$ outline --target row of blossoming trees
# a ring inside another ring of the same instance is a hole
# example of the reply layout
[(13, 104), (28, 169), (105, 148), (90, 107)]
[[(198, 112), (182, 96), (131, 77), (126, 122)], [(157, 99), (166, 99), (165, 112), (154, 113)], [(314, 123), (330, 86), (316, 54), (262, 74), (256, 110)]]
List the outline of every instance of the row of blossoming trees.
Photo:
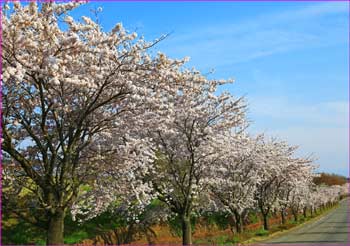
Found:
[(4, 206), (8, 209), (17, 207), (13, 200), (25, 189), (30, 196), (24, 205), (34, 214), (33, 220), (47, 229), (47, 244), (63, 244), (64, 218), (69, 211), (77, 218), (89, 219), (114, 206), (122, 207), (126, 210), (139, 211), (152, 200), (157, 199), (167, 205), (169, 212), (181, 217), (183, 244), (191, 244), (191, 215), (200, 211), (226, 211), (235, 216), (237, 231), (242, 231), (242, 218), (248, 212), (258, 208), (263, 217), (264, 228), (268, 229), (268, 216), (273, 211), (280, 211), (284, 222), (286, 210), (290, 209), (296, 214), (301, 210), (314, 209), (325, 203), (337, 201), (340, 191), (333, 188), (314, 188), (312, 181), (314, 170), (310, 159), (294, 157), (296, 147), (290, 146), (285, 142), (267, 138), (263, 135), (251, 136), (247, 133), (246, 104), (243, 98), (235, 98), (228, 92), (218, 93), (218, 86), (232, 82), (209, 80), (194, 69), (189, 70), (184, 67), (185, 60), (172, 60), (161, 54), (151, 57), (149, 49), (162, 39), (150, 42), (126, 32), (119, 23), (109, 32), (103, 31), (99, 25), (86, 16), (77, 21), (67, 14), (81, 3), (43, 3), (38, 6), (34, 1), (23, 7), (16, 1), (11, 8), (4, 6), (2, 16), (2, 152), (7, 161), (3, 166)]

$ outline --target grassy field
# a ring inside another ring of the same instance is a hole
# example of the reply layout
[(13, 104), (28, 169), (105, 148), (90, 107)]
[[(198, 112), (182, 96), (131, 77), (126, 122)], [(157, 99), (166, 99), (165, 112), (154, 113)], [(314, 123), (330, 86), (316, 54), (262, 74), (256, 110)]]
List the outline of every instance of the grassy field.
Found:
[[(251, 223), (244, 225), (244, 233), (235, 233), (232, 227), (232, 223), (226, 216), (215, 214), (193, 220), (193, 244), (223, 244), (227, 245), (231, 244), (248, 242), (247, 243), (263, 240), (278, 233), (288, 230), (323, 214), (333, 208), (327, 208), (317, 211), (317, 214), (312, 216), (308, 213), (307, 217), (299, 216), (299, 220), (295, 222), (291, 215), (287, 216), (287, 224), (281, 225), (279, 216), (273, 217), (271, 216), (269, 220), (271, 226), (269, 231), (262, 230), (262, 223), (258, 214), (249, 214), (249, 220)], [(72, 221), (70, 217), (66, 218), (65, 239), (65, 243), (70, 244), (80, 243), (84, 244), (113, 243), (117, 243), (117, 233), (123, 233), (122, 229), (125, 225), (125, 221), (112, 216), (107, 213), (83, 224)], [(23, 221), (15, 216), (9, 217), (3, 217), (3, 226), (2, 230), (3, 240), (2, 244), (45, 244), (44, 231), (37, 228)], [(170, 223), (160, 223), (149, 228), (152, 233), (148, 234), (140, 232), (135, 236), (134, 244), (146, 244), (150, 243), (157, 244), (164, 244), (166, 243), (181, 244), (181, 231), (179, 222), (171, 219)]]

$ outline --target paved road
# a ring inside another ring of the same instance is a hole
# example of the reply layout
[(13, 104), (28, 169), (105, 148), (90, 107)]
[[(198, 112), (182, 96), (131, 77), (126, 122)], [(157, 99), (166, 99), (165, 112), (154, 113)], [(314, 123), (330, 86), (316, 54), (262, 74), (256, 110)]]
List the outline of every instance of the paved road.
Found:
[(305, 225), (284, 234), (268, 240), (263, 243), (265, 244), (270, 244), (311, 243), (315, 244), (326, 243), (333, 243), (344, 244), (348, 241), (348, 246), (350, 241), (350, 199), (345, 200), (341, 201), (339, 207), (335, 209), (325, 216), (321, 218), (316, 221), (308, 223)]

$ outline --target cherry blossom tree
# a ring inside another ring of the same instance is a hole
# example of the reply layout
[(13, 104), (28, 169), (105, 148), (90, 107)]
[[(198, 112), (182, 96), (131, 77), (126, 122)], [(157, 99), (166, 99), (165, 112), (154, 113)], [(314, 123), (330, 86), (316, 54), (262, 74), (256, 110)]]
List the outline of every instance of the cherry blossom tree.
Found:
[(178, 215), (182, 222), (183, 245), (192, 244), (190, 216), (201, 206), (198, 202), (201, 196), (207, 194), (208, 186), (208, 180), (213, 174), (211, 168), (220, 156), (226, 134), (242, 131), (245, 126), (244, 113), (245, 106), (242, 99), (235, 99), (228, 93), (223, 93), (218, 96), (214, 95), (219, 84), (226, 83), (222, 81), (209, 81), (195, 71), (188, 71), (183, 74), (182, 78), (188, 86), (180, 87), (177, 93), (168, 96), (168, 105), (169, 109), (166, 117), (162, 117), (159, 121), (159, 127), (155, 127), (149, 134), (153, 140), (157, 151), (157, 158), (152, 167), (152, 173), (147, 177), (159, 199), (169, 206), (172, 212)]
[(306, 212), (306, 208), (307, 198), (311, 188), (312, 188), (312, 180), (315, 175), (314, 172), (315, 166), (311, 165), (312, 161), (310, 158), (290, 158), (288, 163), (285, 167), (283, 171), (283, 175), (285, 175), (285, 181), (281, 185), (278, 196), (278, 202), (281, 213), (282, 223), (283, 224), (287, 223), (285, 217), (287, 208), (291, 208), (293, 214), (295, 219), (297, 220), (297, 216), (300, 208), (303, 208), (304, 215)]
[(223, 208), (235, 215), (236, 221), (236, 228), (239, 233), (242, 229), (241, 226), (242, 214), (244, 210), (252, 209), (257, 205), (262, 215), (264, 223), (264, 229), (268, 230), (268, 216), (270, 212), (280, 208), (283, 222), (285, 222), (285, 212), (287, 208), (297, 204), (296, 211), (303, 205), (306, 189), (311, 182), (313, 177), (312, 173), (313, 167), (309, 159), (296, 158), (293, 155), (297, 147), (288, 146), (287, 142), (280, 142), (273, 139), (269, 140), (264, 139), (264, 135), (260, 135), (255, 139), (246, 139), (239, 142), (236, 140), (226, 144), (227, 151), (220, 160), (220, 167), (215, 167), (217, 174), (213, 180), (212, 192), (216, 195)]
[(183, 245), (192, 244), (190, 218), (199, 208), (204, 209), (213, 204), (235, 215), (238, 233), (242, 230), (242, 216), (248, 210), (257, 206), (263, 215), (264, 229), (268, 230), (268, 216), (272, 210), (280, 209), (283, 221), (286, 210), (289, 206), (296, 215), (302, 209), (310, 207), (312, 211), (325, 205), (335, 203), (348, 189), (344, 186), (324, 186), (316, 187), (312, 185), (313, 168), (309, 159), (298, 158), (294, 156), (296, 148), (282, 141), (267, 140), (262, 136), (255, 138), (247, 137), (245, 114), (246, 105), (242, 98), (236, 99), (229, 92), (218, 93), (219, 85), (230, 83), (230, 81), (209, 80), (197, 71), (184, 69), (183, 65), (187, 60), (173, 60), (160, 53), (150, 57), (148, 50), (164, 38), (147, 42), (124, 29), (120, 23), (108, 32), (102, 30), (98, 23), (83, 15), (80, 21), (75, 20), (68, 13), (83, 2), (60, 3), (50, 2), (38, 4), (34, 1), (24, 6), (14, 1), (12, 10), (5, 4), (2, 15), (2, 150), (7, 160), (3, 167), (4, 198), (8, 206), (17, 205), (13, 200), (25, 189), (28, 200), (24, 204), (36, 208), (30, 221), (47, 229), (47, 244), (63, 244), (64, 219), (67, 212), (71, 211), (74, 217), (90, 219), (117, 203), (121, 207), (132, 207), (135, 222), (145, 205), (156, 197), (182, 219)]
[(278, 141), (275, 139), (267, 140), (267, 141), (263, 139), (260, 145), (258, 150), (259, 156), (260, 161), (264, 163), (261, 167), (258, 172), (258, 176), (260, 177), (260, 181), (257, 186), (256, 197), (257, 203), (263, 218), (263, 226), (265, 230), (269, 230), (268, 217), (271, 211), (277, 209), (278, 205), (278, 197), (282, 187), (287, 178), (288, 169), (285, 168), (290, 164), (290, 159), (296, 147), (292, 147), (288, 145), (286, 141)]
[[(150, 43), (137, 38), (135, 33), (128, 34), (119, 23), (109, 32), (103, 31), (99, 25), (89, 18), (83, 16), (81, 21), (76, 21), (67, 13), (81, 4), (77, 2), (61, 3), (48, 2), (37, 5), (36, 1), (23, 6), (18, 2), (14, 2), (11, 12), (6, 4), (2, 16), (2, 97), (3, 101), (2, 116), (2, 150), (10, 156), (13, 164), (19, 167), (20, 175), (12, 176), (22, 185), (31, 182), (30, 187), (46, 217), (47, 227), (47, 244), (63, 243), (64, 219), (66, 212), (81, 199), (86, 199), (81, 193), (82, 184), (88, 185), (104, 204), (113, 199), (115, 195), (106, 196), (106, 191), (100, 193), (103, 182), (96, 182), (111, 174), (116, 175), (126, 174), (124, 179), (120, 179), (125, 188), (115, 190), (121, 192), (125, 190), (138, 190), (133, 171), (147, 171), (147, 165), (154, 156), (146, 138), (141, 138), (140, 133), (151, 123), (152, 115), (144, 113), (166, 107), (166, 102), (161, 99), (164, 91), (170, 90), (172, 81), (167, 79), (177, 72), (184, 61), (171, 60), (161, 55), (151, 58), (146, 51), (160, 40)], [(135, 185), (131, 188), (125, 187), (131, 183)], [(25, 179), (16, 179), (24, 175)], [(145, 189), (141, 185), (141, 194)], [(59, 23), (66, 26), (62, 28)]]
[(235, 218), (236, 231), (240, 234), (243, 230), (242, 219), (244, 213), (255, 207), (256, 203), (254, 195), (259, 181), (259, 177), (257, 173), (260, 168), (256, 166), (260, 164), (256, 156), (256, 150), (259, 137), (254, 139), (243, 135), (239, 138), (230, 138), (223, 148), (225, 151), (220, 152), (221, 156), (215, 167), (213, 165), (213, 172), (215, 174), (211, 180), (210, 189), (214, 196), (214, 200), (218, 203), (218, 209), (226, 211), (233, 215)]
[(307, 200), (306, 199), (309, 193), (309, 191), (310, 183), (304, 182), (296, 181), (294, 189), (292, 189), (289, 195), (289, 206), (294, 217), (294, 221), (298, 222), (298, 214), (302, 211), (304, 215), (305, 218), (306, 216), (306, 204)]

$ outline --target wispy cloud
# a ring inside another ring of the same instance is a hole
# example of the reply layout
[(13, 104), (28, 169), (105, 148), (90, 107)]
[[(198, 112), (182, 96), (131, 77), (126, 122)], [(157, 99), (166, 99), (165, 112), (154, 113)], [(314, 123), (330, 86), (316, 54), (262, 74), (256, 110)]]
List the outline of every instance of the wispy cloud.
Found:
[[(253, 121), (250, 132), (257, 133), (264, 131), (268, 134), (282, 138), (295, 145), (300, 145), (300, 155), (306, 155), (312, 153), (317, 157), (320, 170), (348, 175), (348, 117), (349, 113), (347, 95), (342, 89), (346, 87), (342, 85), (347, 82), (347, 70), (344, 65), (348, 62), (345, 56), (330, 55), (335, 47), (338, 51), (347, 50), (348, 36), (348, 3), (340, 2), (327, 2), (325, 3), (301, 3), (281, 12), (273, 12), (276, 8), (249, 19), (240, 15), (240, 18), (224, 19), (224, 23), (217, 23), (213, 25), (195, 26), (190, 23), (187, 30), (176, 30), (160, 47), (169, 55), (175, 57), (192, 56), (192, 63), (198, 68), (207, 71), (213, 67), (220, 76), (231, 68), (238, 67), (239, 75), (235, 74), (238, 82), (238, 94), (236, 88), (225, 88), (236, 94), (247, 95), (249, 106), (249, 112), (248, 117)], [(281, 66), (284, 62), (298, 66), (298, 59), (311, 59), (300, 63), (311, 66), (289, 68)], [(265, 57), (268, 65), (260, 65)], [(274, 66), (285, 69), (279, 72)], [(286, 54), (285, 58), (277, 55)], [(299, 52), (297, 56), (293, 56), (295, 52)], [(313, 57), (315, 51), (319, 52)]]
[(348, 175), (348, 155), (349, 145), (348, 141), (349, 131), (348, 127), (349, 125), (349, 105), (347, 101), (334, 101), (309, 104), (303, 104), (283, 98), (256, 98), (251, 100), (251, 109), (250, 114), (255, 120), (251, 132), (258, 133), (263, 130), (266, 134), (278, 137), (286, 140), (291, 144), (300, 146), (300, 150), (297, 155), (304, 156), (312, 154), (319, 159), (315, 162), (319, 165), (319, 171), (341, 173), (344, 175)]
[(308, 18), (317, 16), (333, 14), (344, 13), (348, 13), (348, 3), (346, 2), (335, 3), (333, 2), (323, 2), (325, 3), (321, 3), (306, 7), (306, 8), (298, 10), (299, 11), (292, 11), (288, 13), (283, 14), (285, 15), (287, 14), (291, 17), (298, 18)]
[[(264, 117), (268, 117), (271, 121), (275, 121), (284, 122), (295, 125), (301, 125), (305, 127), (313, 126), (322, 127), (328, 126), (337, 127), (348, 127), (348, 102), (344, 101), (337, 101), (325, 102), (310, 104), (302, 104), (298, 102), (289, 100), (286, 98), (275, 98), (254, 98), (250, 100), (250, 112), (255, 118)], [(275, 127), (274, 123), (271, 127)]]
[[(272, 55), (306, 47), (319, 47), (332, 45), (347, 42), (347, 3), (318, 3), (302, 8), (276, 13), (266, 13), (248, 20), (242, 20), (236, 21), (233, 15), (231, 23), (218, 24), (214, 26), (208, 26), (197, 28), (190, 25), (191, 29), (175, 32), (167, 41), (162, 44), (161, 48), (166, 49), (168, 53), (178, 56), (191, 54), (195, 61), (204, 59), (208, 61), (208, 67), (213, 66), (218, 61), (215, 59), (221, 59), (220, 65), (224, 64), (229, 65), (245, 62)], [(333, 15), (339, 15), (339, 18), (335, 18), (331, 23), (323, 23), (321, 19)]]
[(337, 173), (345, 175), (349, 174), (348, 157), (348, 149), (349, 151), (348, 136), (349, 132), (348, 128), (328, 127), (316, 127), (318, 126), (310, 127), (300, 127), (290, 127), (268, 131), (267, 133), (282, 139), (287, 139), (290, 144), (297, 145), (300, 147), (297, 154), (300, 156), (307, 156), (311, 154), (318, 159), (314, 162), (319, 165), (319, 171), (323, 171), (333, 173)]

